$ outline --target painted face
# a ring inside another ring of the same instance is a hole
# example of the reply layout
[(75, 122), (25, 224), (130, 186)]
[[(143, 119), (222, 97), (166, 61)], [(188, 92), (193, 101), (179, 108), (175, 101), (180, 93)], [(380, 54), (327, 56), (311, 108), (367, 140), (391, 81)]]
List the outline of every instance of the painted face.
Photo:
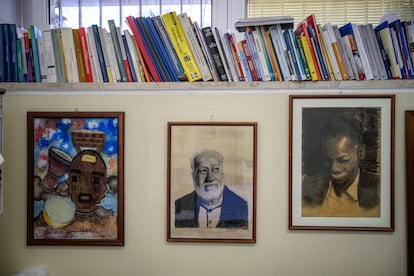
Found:
[(343, 137), (328, 137), (325, 141), (324, 153), (330, 162), (330, 172), (331, 178), (334, 183), (340, 190), (344, 191), (351, 185), (358, 173), (359, 169), (360, 160), (363, 159), (364, 151), (362, 146), (359, 146), (353, 143), (350, 138), (341, 136)]
[(82, 212), (91, 212), (96, 209), (96, 205), (103, 199), (106, 188), (106, 167), (104, 162), (100, 155), (96, 151), (90, 150), (85, 150), (77, 154), (74, 158), (69, 172), (69, 176), (67, 181), (70, 189), (68, 191), (71, 196), (72, 201), (76, 203), (77, 211)]
[(224, 175), (222, 169), (222, 164), (219, 157), (211, 153), (207, 152), (206, 153), (202, 153), (195, 158), (194, 163), (193, 179), (196, 193), (205, 201), (210, 201), (218, 199), (222, 194), (224, 186)]

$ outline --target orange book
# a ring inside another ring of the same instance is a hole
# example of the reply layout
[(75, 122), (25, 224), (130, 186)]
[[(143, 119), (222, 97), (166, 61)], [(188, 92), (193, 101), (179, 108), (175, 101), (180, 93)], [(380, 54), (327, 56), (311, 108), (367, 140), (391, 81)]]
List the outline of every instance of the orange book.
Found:
[(72, 31), (74, 43), (76, 58), (77, 68), (78, 70), (79, 82), (86, 82), (87, 80), (86, 76), (86, 72), (84, 60), (83, 53), (80, 36), (79, 29), (72, 29)]
[(271, 39), (270, 34), (266, 29), (264, 32), (264, 37), (265, 43), (273, 69), (273, 70), (275, 74), (275, 79), (278, 81), (282, 81), (281, 73), (277, 59), (276, 54), (275, 54)]

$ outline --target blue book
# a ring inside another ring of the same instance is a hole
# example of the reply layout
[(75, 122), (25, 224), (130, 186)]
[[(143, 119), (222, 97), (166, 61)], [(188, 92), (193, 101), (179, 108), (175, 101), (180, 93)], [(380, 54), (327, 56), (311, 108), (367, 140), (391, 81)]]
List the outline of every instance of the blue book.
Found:
[(290, 35), (287, 29), (283, 33), (283, 37), (285, 41), (288, 52), (292, 61), (293, 67), (297, 77), (297, 80), (303, 80), (301, 72), (299, 68), (299, 66), (296, 53), (295, 54), (294, 46), (290, 38)]
[(134, 83), (138, 81), (134, 66), (133, 67), (133, 62), (131, 54), (129, 50), (129, 49), (126, 37), (123, 33), (121, 36), (123, 44), (122, 47), (124, 47), (125, 51), (129, 66), (131, 74)]
[(109, 82), (108, 74), (106, 70), (106, 63), (104, 57), (102, 46), (100, 38), (98, 26), (95, 24), (92, 25), (92, 27), (96, 48), (101, 71), (102, 72), (103, 82)]
[(148, 33), (146, 28), (144, 24), (145, 20), (143, 17), (137, 17), (135, 18), (134, 18), (136, 25), (138, 31), (142, 39), (144, 46), (147, 50), (149, 56), (154, 66), (157, 73), (160, 77), (162, 82), (163, 81), (168, 81), (168, 77), (159, 60), (155, 53), (155, 50), (153, 45), (152, 42), (148, 36)]
[(0, 82), (4, 82), (6, 78), (5, 73), (5, 60), (6, 56), (5, 45), (4, 41), (5, 41), (4, 37), (3, 24), (0, 24)]
[(252, 57), (253, 62), (257, 72), (259, 82), (264, 80), (263, 75), (264, 75), (263, 70), (260, 63), (258, 54), (254, 40), (252, 36), (252, 33), (248, 31), (249, 32), (245, 32), (245, 38)]
[(34, 70), (35, 82), (40, 82), (42, 81), (41, 74), (40, 61), (39, 57), (38, 44), (37, 40), (42, 36), (40, 29), (33, 25), (32, 24), (29, 28), (29, 38), (31, 42), (32, 52), (33, 66)]
[(179, 80), (184, 79), (186, 79), (185, 73), (181, 63), (178, 58), (177, 54), (172, 45), (172, 43), (160, 16), (153, 16), (152, 20), (161, 40), (162, 40), (165, 47), (166, 52), (169, 56), (172, 63), (175, 74)]
[(166, 48), (164, 44), (160, 38), (158, 33), (152, 20), (150, 17), (146, 17), (148, 18), (145, 18), (150, 36), (155, 46), (155, 49), (158, 54), (161, 61), (164, 65), (167, 71), (170, 78), (170, 81), (179, 81), (179, 80), (175, 73), (172, 63), (169, 56), (166, 51)]
[(321, 71), (324, 80), (328, 80), (330, 79), (329, 74), (324, 57), (323, 56), (320, 44), (319, 43), (313, 30), (312, 26), (308, 25), (307, 27), (309, 35), (313, 41), (315, 47), (315, 51), (317, 55), (317, 58), (319, 62), (320, 66), (322, 73)]
[(17, 33), (16, 24), (10, 24), (10, 35), (11, 55), (11, 81), (16, 83), (19, 79), (18, 72), (18, 57), (17, 40), (18, 42)]
[(400, 19), (398, 19), (388, 24), (395, 32), (398, 40), (398, 46), (400, 50), (403, 63), (403, 68), (400, 70), (405, 71), (401, 73), (403, 73), (407, 79), (412, 79), (413, 75), (411, 63), (406, 41), (405, 34), (402, 27)]
[(3, 40), (4, 54), (4, 66), (3, 64), (4, 70), (4, 80), (2, 81), (9, 82), (11, 81), (11, 54), (12, 56), (11, 48), (10, 27), (10, 25), (6, 23), (2, 24), (1, 24)]

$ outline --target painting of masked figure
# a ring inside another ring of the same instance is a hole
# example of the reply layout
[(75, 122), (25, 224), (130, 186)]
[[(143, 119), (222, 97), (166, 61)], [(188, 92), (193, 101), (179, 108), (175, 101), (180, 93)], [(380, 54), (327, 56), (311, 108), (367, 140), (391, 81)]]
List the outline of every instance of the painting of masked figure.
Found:
[(28, 208), (27, 241), (28, 245), (123, 245), (123, 150), (124, 128), (124, 112), (28, 112), (27, 116), (28, 128)]

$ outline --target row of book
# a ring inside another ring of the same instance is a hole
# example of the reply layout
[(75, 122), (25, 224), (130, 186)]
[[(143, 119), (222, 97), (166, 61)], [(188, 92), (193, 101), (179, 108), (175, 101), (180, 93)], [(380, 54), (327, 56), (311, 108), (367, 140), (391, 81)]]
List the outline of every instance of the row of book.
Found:
[(402, 21), (398, 19), (384, 20), (377, 25), (348, 23), (342, 26), (333, 25), (329, 23), (322, 25), (317, 23), (314, 15), (310, 15), (294, 26), (292, 17), (282, 16), (239, 20), (235, 25), (240, 38), (232, 31), (222, 33), (219, 29), (210, 27), (201, 27), (185, 13), (170, 12), (162, 15), (150, 17), (139, 17), (129, 16), (125, 18), (129, 29), (121, 31), (113, 20), (108, 20), (109, 31), (95, 24), (88, 27), (72, 28), (67, 27), (42, 30), (33, 25), (24, 30), (14, 24), (0, 23), (0, 82), (136, 82), (219, 81), (296, 81), (412, 79), (414, 60), (414, 21)]

